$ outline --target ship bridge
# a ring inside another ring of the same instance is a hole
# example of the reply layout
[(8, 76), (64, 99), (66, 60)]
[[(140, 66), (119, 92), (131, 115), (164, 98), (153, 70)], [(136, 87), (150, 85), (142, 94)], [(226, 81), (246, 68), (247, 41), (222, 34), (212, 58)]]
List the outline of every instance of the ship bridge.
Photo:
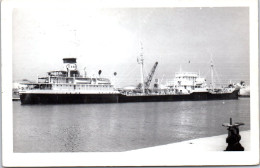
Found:
[(168, 87), (176, 89), (177, 91), (181, 91), (183, 93), (189, 93), (192, 91), (199, 91), (197, 90), (203, 91), (201, 90), (205, 91), (206, 84), (205, 81), (206, 81), (205, 78), (203, 78), (199, 77), (199, 74), (195, 72), (176, 72), (175, 74), (175, 78), (172, 80), (167, 82), (167, 85)]

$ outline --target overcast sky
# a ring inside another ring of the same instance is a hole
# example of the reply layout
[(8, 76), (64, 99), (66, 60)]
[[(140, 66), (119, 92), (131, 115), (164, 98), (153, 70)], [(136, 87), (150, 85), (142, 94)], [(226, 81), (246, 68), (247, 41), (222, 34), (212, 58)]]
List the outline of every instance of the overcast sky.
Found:
[(37, 74), (43, 75), (48, 71), (62, 69), (62, 58), (71, 57), (76, 57), (80, 73), (86, 66), (87, 74), (90, 76), (97, 73), (100, 68), (103, 71), (102, 76), (111, 77), (115, 71), (117, 74), (116, 80), (118, 86), (124, 86), (136, 84), (140, 81), (140, 71), (139, 66), (136, 61), (140, 53), (140, 43), (143, 43), (143, 53), (145, 61), (145, 72), (148, 74), (155, 61), (159, 62), (155, 75), (155, 77), (165, 81), (174, 77), (174, 73), (180, 70), (180, 66), (183, 71), (199, 72), (209, 80), (210, 62), (212, 57), (215, 66), (217, 79), (220, 83), (228, 83), (231, 79), (234, 83), (243, 80), (249, 83), (249, 12), (248, 8), (234, 8), (225, 7), (221, 8), (154, 8), (84, 9), (51, 10), (45, 9), (40, 10), (26, 9), (15, 9), (13, 13), (13, 79), (18, 80), (25, 79), (36, 80)]

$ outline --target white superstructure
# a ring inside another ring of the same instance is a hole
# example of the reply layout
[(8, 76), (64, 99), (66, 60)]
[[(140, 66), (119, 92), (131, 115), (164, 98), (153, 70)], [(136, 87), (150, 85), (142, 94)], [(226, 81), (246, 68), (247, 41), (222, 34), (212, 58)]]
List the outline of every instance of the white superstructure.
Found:
[(174, 89), (175, 92), (184, 93), (182, 94), (195, 92), (197, 91), (201, 92), (206, 91), (204, 92), (208, 91), (207, 88), (206, 79), (204, 78), (199, 77), (198, 73), (194, 72), (176, 72), (175, 75), (174, 79), (167, 82), (166, 86), (169, 88)]
[(234, 86), (230, 86), (225, 88), (214, 88), (214, 89), (209, 87), (206, 82), (206, 79), (201, 77), (200, 76), (198, 73), (194, 72), (176, 72), (173, 80), (169, 80), (166, 85), (166, 87), (175, 93), (182, 94), (188, 94), (196, 92), (202, 92), (221, 93), (225, 93), (232, 92), (236, 89), (235, 88)]
[(47, 72), (47, 76), (43, 77), (38, 77), (37, 82), (33, 83), (26, 83), (24, 87), (18, 92), (23, 93), (42, 93), (51, 94), (55, 93), (64, 94), (76, 93), (79, 94), (89, 94), (87, 93), (96, 94), (104, 94), (102, 93), (109, 94), (115, 94), (119, 93), (113, 86), (108, 78), (96, 77), (89, 77), (81, 76), (78, 70), (77, 69), (76, 58), (64, 58), (63, 61), (63, 69), (65, 70)]

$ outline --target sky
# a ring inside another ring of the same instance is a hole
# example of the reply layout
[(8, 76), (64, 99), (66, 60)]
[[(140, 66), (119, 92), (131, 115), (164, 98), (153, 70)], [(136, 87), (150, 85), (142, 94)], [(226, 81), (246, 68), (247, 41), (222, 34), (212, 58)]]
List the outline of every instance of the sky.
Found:
[[(147, 75), (155, 62), (159, 61), (154, 77), (159, 79), (163, 83), (174, 78), (175, 72), (183, 71), (194, 72), (200, 72), (201, 76), (206, 77), (210, 82), (210, 64), (213, 59), (216, 81), (220, 84), (232, 82), (238, 82), (243, 80), (249, 83), (249, 9), (245, 7), (188, 8), (180, 7), (177, 8), (132, 8), (54, 9), (28, 9), (18, 8), (13, 11), (13, 80), (18, 81), (23, 79), (36, 80), (37, 75), (43, 76), (47, 71), (56, 70), (62, 70), (63, 66), (62, 61), (63, 58), (73, 57), (77, 58), (78, 68), (82, 74), (85, 67), (88, 76), (94, 76), (98, 74), (98, 70), (102, 70), (101, 76), (111, 78), (117, 87), (129, 86), (138, 84), (140, 80), (140, 67), (137, 62), (137, 58), (142, 52), (144, 57), (145, 77)], [(117, 72), (117, 76), (113, 77), (113, 72)]]

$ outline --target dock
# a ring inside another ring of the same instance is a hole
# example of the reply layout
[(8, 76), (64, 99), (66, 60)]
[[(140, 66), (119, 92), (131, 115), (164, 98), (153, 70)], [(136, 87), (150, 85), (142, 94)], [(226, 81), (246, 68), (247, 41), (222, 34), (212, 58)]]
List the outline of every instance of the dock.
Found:
[[(145, 153), (159, 153), (176, 152), (186, 150), (190, 152), (196, 152), (201, 151), (199, 152), (216, 151), (223, 151), (226, 149), (227, 145), (226, 141), (227, 133), (223, 135), (215, 136), (185, 141), (170, 144), (153, 147), (129, 151), (130, 152), (138, 154)], [(241, 144), (245, 149), (245, 151), (250, 151), (250, 130), (246, 131), (241, 131), (240, 133), (241, 137), (242, 137), (240, 142)]]

